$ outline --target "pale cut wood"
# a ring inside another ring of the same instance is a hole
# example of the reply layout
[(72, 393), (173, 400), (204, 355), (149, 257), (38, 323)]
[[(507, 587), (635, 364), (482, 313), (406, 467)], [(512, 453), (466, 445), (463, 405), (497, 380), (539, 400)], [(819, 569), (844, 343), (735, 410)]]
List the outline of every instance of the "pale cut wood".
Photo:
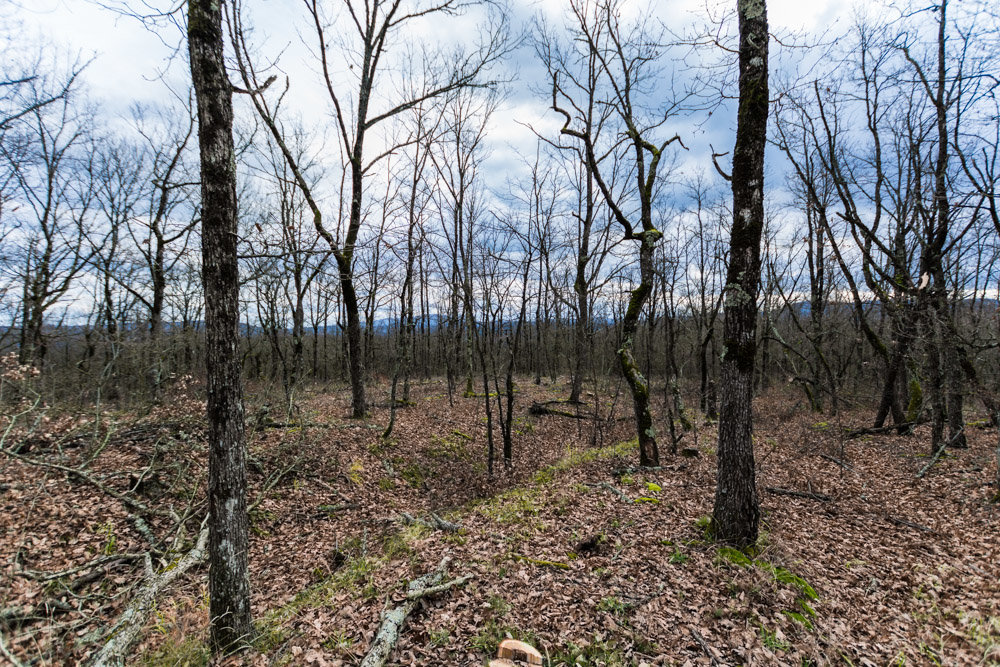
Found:
[(494, 667), (494, 663), (507, 664), (514, 664), (515, 660), (525, 663), (530, 666), (542, 666), (542, 657), (539, 651), (530, 645), (524, 642), (512, 639), (505, 639), (498, 645), (498, 660), (491, 662), (491, 667)]

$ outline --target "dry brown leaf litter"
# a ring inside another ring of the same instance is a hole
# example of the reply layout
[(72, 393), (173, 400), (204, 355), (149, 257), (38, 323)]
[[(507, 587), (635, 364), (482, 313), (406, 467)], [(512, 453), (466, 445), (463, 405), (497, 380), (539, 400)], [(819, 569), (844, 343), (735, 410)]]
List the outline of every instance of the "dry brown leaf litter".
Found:
[[(697, 524), (711, 511), (714, 482), (714, 429), (700, 424), (697, 435), (698, 459), (664, 457), (663, 470), (614, 474), (636, 464), (635, 450), (609, 448), (628, 437), (628, 420), (602, 424), (597, 450), (593, 422), (527, 415), (529, 401), (559, 397), (566, 387), (523, 384), (519, 401), (514, 472), (486, 477), (482, 399), (457, 397), (450, 407), (442, 383), (415, 386), (415, 407), (401, 410), (392, 445), (378, 441), (385, 410), (376, 408), (368, 422), (348, 421), (346, 393), (317, 394), (306, 400), (305, 429), (263, 429), (253, 438), (252, 498), (275, 471), (299, 461), (254, 511), (251, 560), (255, 615), (267, 627), (257, 651), (230, 662), (347, 665), (358, 663), (378, 628), (380, 610), (398, 600), (405, 583), (450, 554), (453, 572), (475, 574), (475, 582), (428, 602), (412, 618), (393, 656), (396, 664), (483, 664), (495, 642), (507, 633), (533, 641), (554, 664), (760, 664), (994, 664), (1000, 660), (996, 506), (990, 503), (995, 430), (969, 429), (970, 450), (951, 452), (921, 481), (913, 476), (926, 462), (926, 433), (843, 440), (842, 425), (863, 426), (867, 414), (847, 415), (839, 422), (788, 409), (780, 396), (758, 400), (756, 437), (765, 532), (761, 551), (750, 566), (722, 557)], [(109, 562), (101, 578), (70, 594), (15, 574), (15, 570), (60, 571), (105, 554), (139, 553), (147, 547), (122, 504), (57, 472), (1, 461), (0, 609), (63, 599), (75, 609), (42, 611), (44, 618), (3, 630), (8, 645), (23, 661), (73, 665), (95, 650), (94, 634), (113, 620), (142, 576), (140, 562)], [(155, 457), (168, 500), (197, 495), (198, 487), (169, 487), (176, 479), (203, 479), (205, 451), (198, 419), (153, 414), (97, 460), (93, 469), (120, 490)], [(203, 570), (162, 600), (136, 662), (175, 662), (202, 655), (207, 626)], [(419, 516), (435, 510), (464, 525), (461, 535), (402, 526), (396, 519), (401, 510)], [(766, 486), (830, 495), (830, 502), (768, 494)], [(816, 591), (819, 600), (809, 600), (798, 585), (779, 580), (774, 571), (790, 573)], [(633, 501), (625, 503), (601, 484), (609, 484)], [(820, 457), (844, 458), (852, 471)], [(32, 455), (47, 455), (41, 442)]]

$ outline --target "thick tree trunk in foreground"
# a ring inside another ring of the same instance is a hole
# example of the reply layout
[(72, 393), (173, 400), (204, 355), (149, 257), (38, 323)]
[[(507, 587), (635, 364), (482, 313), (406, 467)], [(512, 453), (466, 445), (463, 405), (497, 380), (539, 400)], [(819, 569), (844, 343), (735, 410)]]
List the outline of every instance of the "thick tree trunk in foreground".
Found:
[(719, 431), (717, 484), (712, 526), (716, 539), (742, 547), (752, 546), (757, 541), (760, 512), (756, 487), (752, 433), (752, 394), (756, 347), (757, 298), (760, 276), (760, 243), (764, 220), (763, 197), (763, 174), (768, 106), (768, 36), (765, 0), (738, 0), (740, 31), (740, 91), (736, 145), (734, 150), (732, 180), (734, 218), (730, 246), (730, 261), (727, 274), (723, 353), (721, 368), (721, 403)]
[(188, 36), (192, 76), (197, 100), (201, 167), (203, 279), (205, 289), (209, 439), (209, 509), (210, 609), (213, 652), (228, 653), (248, 643), (252, 633), (248, 570), (248, 526), (246, 501), (245, 436), (240, 360), (237, 349), (239, 320), (238, 295), (236, 171), (232, 131), (232, 90), (224, 67), (220, 1), (216, 0), (189, 0)]

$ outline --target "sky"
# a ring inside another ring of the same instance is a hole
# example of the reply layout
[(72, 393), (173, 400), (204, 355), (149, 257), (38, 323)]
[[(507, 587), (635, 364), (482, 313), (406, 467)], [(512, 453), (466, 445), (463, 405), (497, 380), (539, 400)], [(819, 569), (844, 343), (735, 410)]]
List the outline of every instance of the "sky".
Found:
[[(188, 75), (185, 61), (173, 52), (184, 45), (177, 27), (162, 28), (158, 37), (136, 20), (117, 15), (92, 0), (16, 0), (13, 12), (26, 39), (48, 49), (94, 58), (83, 76), (93, 99), (110, 115), (123, 115), (134, 101), (151, 102), (165, 97), (164, 80), (177, 90), (185, 90)], [(558, 132), (559, 118), (548, 110), (549, 102), (538, 93), (544, 72), (528, 46), (512, 54), (508, 67), (512, 82), (507, 100), (493, 119), (489, 134), (492, 148), (489, 167), (494, 174), (508, 175), (522, 166), (524, 156), (534, 155), (536, 140), (532, 128), (550, 136)], [(313, 38), (300, 0), (251, 0), (245, 5), (252, 10), (256, 36), (263, 52), (280, 56), (280, 66), (292, 82), (293, 103), (301, 110), (328, 109), (330, 103), (317, 83), (315, 60), (307, 49)], [(849, 13), (843, 0), (768, 0), (771, 31), (780, 35), (817, 34), (846, 19)], [(708, 122), (679, 128), (689, 150), (681, 156), (682, 165), (691, 168), (711, 167), (708, 157), (710, 143), (719, 151), (728, 150), (734, 139), (733, 113), (724, 110)], [(625, 16), (654, 8), (673, 26), (693, 26), (704, 23), (708, 14), (703, 0), (625, 2)], [(564, 0), (511, 0), (515, 29), (540, 13), (558, 23), (565, 8)], [(438, 25), (422, 26), (410, 37), (419, 42), (433, 37)], [(178, 0), (146, 0), (158, 9), (176, 5)], [(457, 32), (473, 26), (457, 24)], [(312, 122), (323, 124), (322, 114)]]

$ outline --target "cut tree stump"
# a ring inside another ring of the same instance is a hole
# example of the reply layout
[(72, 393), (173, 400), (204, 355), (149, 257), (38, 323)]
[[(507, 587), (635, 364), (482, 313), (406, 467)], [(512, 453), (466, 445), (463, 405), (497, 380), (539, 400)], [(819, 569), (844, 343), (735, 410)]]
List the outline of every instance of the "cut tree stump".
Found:
[(498, 645), (497, 659), (491, 660), (488, 667), (515, 667), (516, 663), (514, 661), (534, 667), (543, 665), (541, 653), (538, 650), (526, 643), (512, 639), (505, 639)]

